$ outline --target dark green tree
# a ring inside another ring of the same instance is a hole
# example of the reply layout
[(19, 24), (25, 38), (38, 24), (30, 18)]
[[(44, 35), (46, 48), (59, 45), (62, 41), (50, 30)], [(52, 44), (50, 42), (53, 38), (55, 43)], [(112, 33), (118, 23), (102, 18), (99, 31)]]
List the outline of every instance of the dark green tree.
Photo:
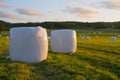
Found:
[(4, 30), (5, 28), (5, 26), (3, 22), (1, 20), (0, 23), (0, 30)]

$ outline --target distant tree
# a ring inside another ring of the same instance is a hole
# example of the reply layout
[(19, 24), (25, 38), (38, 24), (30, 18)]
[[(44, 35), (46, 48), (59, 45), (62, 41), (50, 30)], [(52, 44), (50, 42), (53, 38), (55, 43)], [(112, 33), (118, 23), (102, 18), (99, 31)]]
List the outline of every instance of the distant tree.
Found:
[(0, 23), (0, 30), (4, 30), (5, 28), (5, 26), (3, 22), (1, 20)]
[(90, 30), (99, 29), (110, 29), (108, 28), (115, 29), (120, 29), (120, 22), (71, 22), (73, 21), (69, 22), (71, 21), (59, 22), (36, 22), (32, 23), (34, 22), (22, 23), (11, 23), (4, 21), (0, 20), (0, 30), (8, 30), (13, 27), (34, 27), (41, 26), (47, 29), (92, 29)]

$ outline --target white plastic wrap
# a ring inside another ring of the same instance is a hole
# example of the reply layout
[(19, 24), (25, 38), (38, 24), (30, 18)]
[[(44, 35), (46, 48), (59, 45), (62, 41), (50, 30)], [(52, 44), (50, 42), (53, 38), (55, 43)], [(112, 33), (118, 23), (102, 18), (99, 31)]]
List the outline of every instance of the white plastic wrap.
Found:
[(53, 32), (52, 30), (50, 37), (50, 41), (51, 45), (49, 46), (51, 46), (51, 50), (54, 52), (67, 53), (72, 53), (76, 51), (77, 45), (76, 35), (76, 31), (74, 30), (54, 30)]
[(86, 40), (90, 40), (90, 36), (86, 36)]
[(80, 36), (81, 39), (84, 39), (84, 36)]
[(46, 29), (45, 29), (41, 27), (23, 27), (19, 28), (12, 28), (10, 31), (10, 58), (13, 60), (17, 61), (21, 61), (29, 63), (37, 62), (45, 60), (47, 58), (48, 48), (48, 41)]
[(110, 39), (112, 41), (116, 41), (116, 36), (111, 36)]
[(116, 36), (120, 38), (120, 34), (118, 35)]

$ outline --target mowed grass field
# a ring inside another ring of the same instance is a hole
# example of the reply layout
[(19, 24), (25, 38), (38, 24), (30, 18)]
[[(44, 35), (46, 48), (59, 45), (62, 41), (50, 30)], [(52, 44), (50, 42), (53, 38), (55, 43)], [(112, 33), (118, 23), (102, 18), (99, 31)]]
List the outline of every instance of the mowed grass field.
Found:
[[(73, 54), (72, 55), (59, 53), (53, 53), (49, 47), (48, 57), (45, 61), (37, 63), (29, 64), (22, 62), (17, 62), (7, 59), (7, 56), (9, 56), (9, 39), (8, 39), (4, 36), (0, 37), (0, 80), (120, 80), (120, 39), (118, 36), (116, 41), (110, 41), (110, 36), (114, 35), (118, 35), (120, 32), (117, 30), (110, 31), (105, 30), (101, 30), (101, 34), (98, 34), (99, 30), (96, 31), (96, 34), (93, 34), (93, 31), (85, 30), (77, 30), (77, 51)], [(91, 38), (90, 40), (82, 39), (80, 37), (81, 34), (85, 36), (89, 35)], [(97, 38), (96, 36), (97, 34)]]

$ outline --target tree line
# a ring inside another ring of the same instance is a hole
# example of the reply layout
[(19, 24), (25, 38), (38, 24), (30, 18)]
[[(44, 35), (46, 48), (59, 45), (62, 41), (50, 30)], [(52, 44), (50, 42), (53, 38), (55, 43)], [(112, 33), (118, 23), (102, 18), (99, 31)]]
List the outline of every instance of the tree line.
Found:
[(38, 22), (34, 22), (36, 23), (31, 22), (25, 23), (11, 23), (4, 21), (0, 20), (0, 30), (9, 30), (10, 28), (17, 27), (32, 27), (41, 26), (48, 29), (120, 29), (120, 22), (66, 22), (68, 21), (64, 22), (40, 22), (42, 23)]

